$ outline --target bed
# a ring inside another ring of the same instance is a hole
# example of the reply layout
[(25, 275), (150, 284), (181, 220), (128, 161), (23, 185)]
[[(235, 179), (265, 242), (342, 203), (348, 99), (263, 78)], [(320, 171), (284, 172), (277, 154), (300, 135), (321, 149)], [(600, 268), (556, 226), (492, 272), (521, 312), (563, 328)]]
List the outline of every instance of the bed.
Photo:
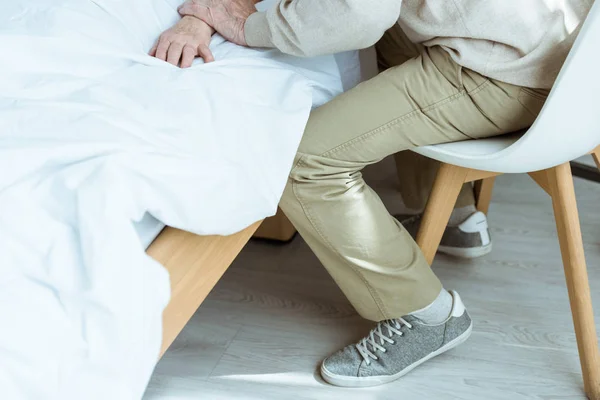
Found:
[(218, 62), (204, 65), (200, 60), (184, 71), (146, 55), (159, 33), (177, 21), (179, 0), (20, 0), (0, 3), (0, 171), (0, 360), (0, 386), (6, 399), (44, 398), (129, 399), (141, 397), (158, 357), (163, 353), (264, 219), (274, 214), (310, 110), (359, 82), (360, 72), (357, 52), (307, 59), (286, 56), (275, 51), (240, 48), (215, 35), (211, 48)]

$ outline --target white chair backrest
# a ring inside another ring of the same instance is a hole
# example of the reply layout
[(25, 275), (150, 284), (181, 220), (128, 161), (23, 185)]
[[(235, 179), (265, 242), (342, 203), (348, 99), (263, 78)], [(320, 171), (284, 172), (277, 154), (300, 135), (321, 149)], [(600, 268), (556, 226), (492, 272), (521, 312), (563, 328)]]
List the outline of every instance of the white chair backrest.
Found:
[(532, 127), (515, 143), (502, 151), (486, 156), (494, 170), (504, 170), (504, 172), (525, 172), (549, 168), (575, 159), (587, 153), (600, 144), (600, 4), (595, 3), (590, 11), (586, 20), (558, 77), (543, 109)]

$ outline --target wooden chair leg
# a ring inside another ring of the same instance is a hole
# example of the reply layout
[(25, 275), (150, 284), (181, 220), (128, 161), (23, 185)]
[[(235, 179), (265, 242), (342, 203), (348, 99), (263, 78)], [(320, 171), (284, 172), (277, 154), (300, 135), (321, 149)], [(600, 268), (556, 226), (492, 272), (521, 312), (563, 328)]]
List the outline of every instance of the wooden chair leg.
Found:
[(493, 186), (494, 188), (495, 177), (490, 177), (475, 182), (475, 188), (476, 206), (477, 210), (482, 212), (487, 215), (492, 196)]
[(600, 400), (600, 357), (591, 298), (579, 219), (572, 176), (569, 163), (565, 163), (547, 171), (550, 192), (552, 199), (558, 235), (568, 290), (584, 383), (586, 393), (591, 400)]
[(425, 210), (419, 231), (417, 235), (417, 242), (425, 256), (427, 261), (431, 266), (443, 234), (461, 189), (470, 170), (469, 169), (448, 164), (442, 163), (435, 179)]
[(265, 219), (261, 225), (253, 236), (255, 238), (265, 239), (286, 242), (292, 239), (296, 233), (296, 229), (285, 215), (282, 210), (278, 208), (276, 215)]

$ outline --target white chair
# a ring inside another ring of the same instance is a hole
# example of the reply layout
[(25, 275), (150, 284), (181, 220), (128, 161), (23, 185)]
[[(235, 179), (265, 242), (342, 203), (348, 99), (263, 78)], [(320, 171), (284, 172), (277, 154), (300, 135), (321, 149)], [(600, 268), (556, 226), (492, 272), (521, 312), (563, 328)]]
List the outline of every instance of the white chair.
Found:
[(600, 39), (600, 4), (595, 4), (592, 9), (541, 113), (531, 128), (525, 132), (494, 138), (423, 147), (414, 150), (419, 153), (442, 163), (436, 178), (423, 218), (417, 241), (431, 265), (462, 184), (482, 180), (478, 187), (478, 208), (487, 213), (494, 176), (504, 173), (527, 173), (551, 196), (557, 228), (577, 340), (585, 390), (591, 400), (600, 400), (600, 360), (589, 285), (572, 176), (569, 161), (591, 152), (600, 166), (600, 103), (597, 99), (600, 92), (600, 54), (598, 50)]

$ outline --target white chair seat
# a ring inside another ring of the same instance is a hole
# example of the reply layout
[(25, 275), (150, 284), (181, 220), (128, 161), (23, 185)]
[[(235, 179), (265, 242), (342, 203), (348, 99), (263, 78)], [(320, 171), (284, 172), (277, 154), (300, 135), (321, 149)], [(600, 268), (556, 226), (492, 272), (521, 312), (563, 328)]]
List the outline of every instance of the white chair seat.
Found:
[(459, 166), (473, 169), (490, 170), (490, 160), (492, 157), (496, 158), (520, 139), (525, 131), (490, 138), (457, 142), (421, 147), (414, 149), (414, 151), (427, 157), (443, 162)]

